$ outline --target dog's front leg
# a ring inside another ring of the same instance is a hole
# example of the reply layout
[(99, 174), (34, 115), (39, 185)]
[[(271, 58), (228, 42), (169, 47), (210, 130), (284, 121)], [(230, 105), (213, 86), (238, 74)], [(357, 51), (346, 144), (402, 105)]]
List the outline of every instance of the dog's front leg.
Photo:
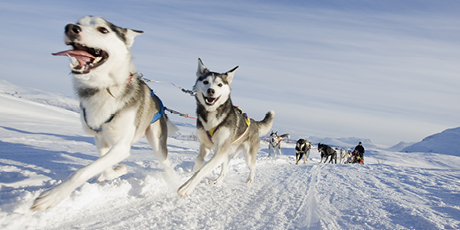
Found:
[(205, 159), (205, 158), (209, 153), (211, 149), (204, 144), (201, 144), (199, 148), (199, 153), (195, 160), (195, 164), (194, 165), (193, 170), (194, 174), (196, 172), (203, 167)]
[[(96, 181), (99, 183), (103, 182), (106, 180), (112, 180), (121, 176), (127, 173), (127, 166), (125, 165), (119, 165), (114, 168), (110, 167), (103, 171), (99, 177)], [(104, 139), (103, 136), (95, 136), (95, 142), (99, 153), (101, 157), (108, 153), (110, 151), (110, 147)]]
[(129, 151), (131, 146), (132, 138), (134, 134), (134, 130), (131, 132), (127, 132), (123, 139), (112, 147), (109, 152), (89, 165), (77, 171), (61, 184), (43, 193), (37, 198), (35, 200), (31, 210), (36, 211), (43, 211), (58, 205), (63, 200), (70, 195), (71, 192), (78, 187), (91, 178), (101, 173), (108, 168), (118, 163), (129, 156)]
[(222, 183), (222, 182), (226, 175), (228, 170), (228, 164), (230, 160), (230, 156), (229, 158), (228, 154), (226, 160), (225, 158), (221, 165), (221, 172), (218, 178), (215, 179), (217, 180), (211, 180), (207, 183), (212, 184), (218, 184)]
[(307, 150), (305, 154), (304, 164), (306, 164), (306, 161), (308, 161), (309, 155), (310, 154), (310, 150)]
[(207, 164), (204, 165), (204, 166), (194, 173), (195, 174), (178, 189), (178, 195), (183, 197), (189, 195), (193, 192), (194, 189), (203, 178), (213, 170), (216, 168), (226, 160), (227, 156), (227, 152), (230, 146), (230, 143), (223, 143), (222, 145), (214, 150), (215, 152), (214, 154)]

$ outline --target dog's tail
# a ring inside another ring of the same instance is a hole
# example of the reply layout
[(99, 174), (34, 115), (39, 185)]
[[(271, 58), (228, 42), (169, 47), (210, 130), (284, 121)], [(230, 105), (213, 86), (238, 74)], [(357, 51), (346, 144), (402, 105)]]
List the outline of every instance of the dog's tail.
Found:
[(179, 130), (179, 128), (166, 116), (166, 117), (167, 124), (168, 136), (170, 136), (170, 137), (175, 135)]
[(290, 135), (288, 134), (284, 134), (278, 137), (282, 138), (280, 139), (290, 138)]
[(267, 113), (262, 121), (258, 121), (254, 122), (258, 125), (258, 128), (259, 136), (263, 136), (267, 134), (270, 130), (273, 124), (274, 120), (275, 112), (272, 110)]

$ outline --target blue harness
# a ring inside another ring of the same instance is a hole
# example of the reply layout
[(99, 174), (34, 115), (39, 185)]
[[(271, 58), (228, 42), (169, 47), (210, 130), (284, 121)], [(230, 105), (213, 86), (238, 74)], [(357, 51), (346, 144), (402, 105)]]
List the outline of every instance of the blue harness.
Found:
[[(165, 113), (165, 108), (161, 100), (157, 97), (159, 101), (160, 107), (160, 111), (154, 115), (153, 119), (152, 119), (151, 123), (153, 123), (162, 117)], [(150, 92), (152, 99), (156, 96), (155, 95), (153, 91)]]
[[(157, 96), (160, 106), (160, 111), (154, 115), (153, 119), (152, 119), (151, 123), (153, 123), (162, 117), (165, 113), (165, 108), (161, 100)], [(101, 132), (102, 130), (102, 125), (99, 127), (95, 128), (88, 125), (86, 116), (86, 112), (85, 108), (81, 108), (83, 113), (83, 117), (86, 124), (90, 129), (96, 132)], [(108, 120), (107, 120), (103, 123), (108, 123), (113, 120), (114, 116), (115, 118), (116, 113), (113, 114), (112, 113)], [(151, 91), (150, 95), (151, 93), (152, 100), (154, 99), (155, 95), (153, 91)]]

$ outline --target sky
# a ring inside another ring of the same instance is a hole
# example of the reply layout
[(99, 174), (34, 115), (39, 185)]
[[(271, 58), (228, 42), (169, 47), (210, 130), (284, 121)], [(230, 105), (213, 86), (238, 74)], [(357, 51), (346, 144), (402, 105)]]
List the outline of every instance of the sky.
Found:
[[(67, 57), (55, 57), (50, 54), (68, 49), (63, 42), (64, 26), (86, 15), (101, 16), (118, 26), (144, 31), (135, 41), (132, 48), (133, 60), (139, 71), (148, 79), (174, 83), (190, 90), (194, 84), (198, 57), (212, 71), (225, 72), (239, 65), (232, 86), (232, 101), (251, 117), (259, 121), (269, 109), (276, 112), (274, 130), (280, 133), (290, 133), (292, 138), (325, 137), (355, 137), (371, 139), (374, 144), (392, 146), (401, 141), (417, 142), (430, 135), (459, 125), (460, 102), (460, 13), (460, 1), (290, 1), (109, 1), (0, 1), (0, 17), (2, 24), (0, 55), (1, 78), (17, 85), (35, 88), (74, 97)], [(169, 108), (194, 116), (196, 104), (195, 99), (166, 84), (149, 84)]]

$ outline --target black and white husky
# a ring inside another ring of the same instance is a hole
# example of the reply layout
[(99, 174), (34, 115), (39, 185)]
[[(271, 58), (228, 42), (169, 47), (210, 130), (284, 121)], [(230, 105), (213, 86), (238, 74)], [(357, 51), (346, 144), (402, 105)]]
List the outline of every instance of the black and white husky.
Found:
[(130, 48), (134, 42), (134, 38), (143, 32), (116, 26), (100, 17), (87, 16), (81, 19), (75, 24), (68, 24), (65, 28), (65, 43), (73, 48), (71, 50), (60, 52), (53, 55), (70, 57), (71, 61), (70, 67), (73, 78), (74, 87), (80, 101), (81, 111), (81, 120), (85, 131), (95, 136), (95, 143), (101, 157), (87, 166), (77, 171), (66, 180), (55, 187), (41, 194), (35, 201), (31, 209), (38, 211), (46, 210), (55, 206), (68, 196), (71, 192), (92, 177), (99, 175), (97, 181), (111, 180), (127, 173), (127, 167), (123, 165), (114, 166), (129, 156), (132, 144), (145, 135), (151, 145), (156, 156), (167, 172), (171, 172), (167, 158), (167, 143), (168, 127), (175, 128), (168, 120), (164, 113), (164, 108), (161, 101), (151, 90), (136, 74), (136, 70), (131, 60)]
[(321, 159), (320, 163), (326, 163), (330, 155), (330, 158), (329, 163), (333, 163), (333, 159), (334, 160), (336, 165), (337, 163), (337, 151), (335, 150), (331, 147), (329, 145), (318, 143), (318, 148), (317, 146), (318, 152), (322, 153), (321, 154)]
[(295, 148), (296, 158), (296, 164), (298, 164), (300, 160), (304, 157), (304, 165), (308, 159), (310, 152), (311, 147), (311, 143), (307, 140), (303, 139), (299, 139), (296, 144)]
[[(247, 183), (252, 183), (254, 179), (256, 158), (260, 143), (259, 137), (265, 135), (269, 131), (272, 126), (274, 118), (274, 111), (268, 112), (262, 121), (255, 121), (249, 118), (233, 105), (230, 98), (231, 84), (237, 67), (223, 74), (209, 71), (199, 58), (196, 82), (193, 89), (196, 91), (197, 111), (197, 135), (200, 143), (199, 154), (195, 160), (195, 164), (193, 170), (195, 174), (178, 189), (178, 196), (186, 196), (192, 193), (194, 189), (202, 179), (221, 164), (221, 172), (219, 177), (215, 180), (208, 183), (213, 184), (221, 183), (226, 175), (228, 163), (233, 158), (241, 151), (243, 151), (247, 165), (250, 171)], [(214, 154), (207, 164), (204, 164), (204, 159), (208, 154), (212, 149)]]

